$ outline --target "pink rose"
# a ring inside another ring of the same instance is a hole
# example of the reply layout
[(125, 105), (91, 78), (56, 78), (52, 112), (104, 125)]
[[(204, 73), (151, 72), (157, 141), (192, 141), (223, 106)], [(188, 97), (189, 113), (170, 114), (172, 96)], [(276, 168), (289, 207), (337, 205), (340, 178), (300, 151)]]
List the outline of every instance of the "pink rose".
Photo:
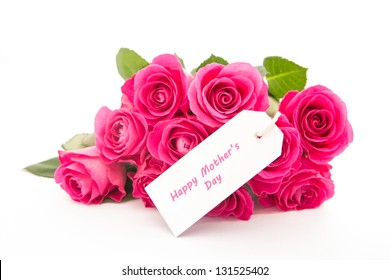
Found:
[(264, 169), (251, 179), (248, 183), (251, 187), (254, 193), (258, 195), (275, 193), (279, 188), (284, 177), (293, 169), (297, 169), (300, 164), (300, 159), (302, 152), (300, 136), (297, 130), (292, 126), (284, 115), (281, 115), (277, 121), (276, 124), (280, 129), (284, 135), (281, 155)]
[(96, 148), (101, 152), (101, 159), (106, 163), (136, 161), (142, 149), (146, 147), (146, 141), (148, 133), (148, 126), (144, 117), (138, 113), (129, 111), (128, 109), (124, 108), (112, 111), (106, 107), (102, 107), (98, 112), (95, 118)]
[(155, 125), (158, 121), (170, 119), (179, 114), (187, 114), (189, 109), (187, 94), (189, 83), (193, 80), (191, 76), (185, 74), (181, 65), (176, 56), (169, 54), (164, 54), (153, 59), (152, 63), (139, 71), (129, 79), (125, 83), (122, 87), (122, 91), (128, 98), (121, 101), (125, 101), (124, 106), (134, 107), (134, 110), (142, 114), (150, 125)]
[(188, 93), (191, 111), (195, 114), (198, 119), (211, 127), (219, 127), (221, 126), (241, 111), (245, 109), (249, 110), (264, 111), (269, 107), (268, 96), (268, 89), (259, 72), (256, 68), (247, 63), (233, 63), (226, 66), (215, 63), (211, 63), (202, 68), (197, 72), (193, 82), (191, 84)]
[(147, 186), (155, 179), (166, 170), (169, 166), (165, 163), (156, 159), (149, 154), (147, 154), (142, 160), (141, 164), (138, 168), (136, 172), (129, 172), (128, 176), (132, 181), (133, 191), (132, 193), (134, 198), (141, 198), (146, 208), (147, 207), (155, 207), (154, 203), (153, 203), (148, 194), (145, 190), (146, 185)]
[(288, 118), (291, 123), (300, 133), (304, 153), (313, 161), (319, 163), (327, 163), (342, 152), (353, 139), (353, 133), (352, 128), (347, 119), (347, 111), (345, 103), (339, 97), (326, 87), (319, 85), (305, 89), (301, 92), (294, 91), (287, 93), (281, 102), (279, 110)]
[(126, 170), (125, 165), (120, 163), (108, 164), (103, 163), (99, 156), (99, 152), (95, 146), (73, 151), (59, 151), (60, 166), (57, 169), (54, 175), (55, 181), (60, 184), (61, 188), (67, 192), (73, 200), (87, 204), (99, 204), (106, 198), (110, 198), (115, 201), (120, 202), (126, 194), (125, 190), (126, 176)]
[(275, 205), (280, 209), (285, 211), (292, 210), (301, 210), (319, 207), (324, 201), (330, 199), (334, 194), (334, 185), (331, 179), (330, 169), (330, 165), (318, 165), (305, 158), (302, 158), (302, 166), (297, 170), (292, 172), (284, 178), (278, 191), (274, 194), (268, 195), (269, 196), (263, 195), (259, 198), (259, 203), (265, 207)]
[(128, 95), (122, 94), (121, 101), (121, 108), (125, 108), (131, 111), (135, 110), (134, 109), (134, 104), (130, 102), (127, 96)]
[(253, 214), (254, 204), (250, 194), (245, 187), (240, 187), (240, 188), (224, 200), (208, 213), (207, 216), (216, 216), (223, 217), (234, 216), (241, 220), (249, 220), (252, 214)]
[(156, 124), (153, 130), (148, 137), (147, 145), (148, 149), (152, 156), (170, 165), (174, 164), (178, 160), (196, 146), (209, 136), (209, 133), (204, 125), (195, 118), (177, 118), (170, 120), (162, 121)]

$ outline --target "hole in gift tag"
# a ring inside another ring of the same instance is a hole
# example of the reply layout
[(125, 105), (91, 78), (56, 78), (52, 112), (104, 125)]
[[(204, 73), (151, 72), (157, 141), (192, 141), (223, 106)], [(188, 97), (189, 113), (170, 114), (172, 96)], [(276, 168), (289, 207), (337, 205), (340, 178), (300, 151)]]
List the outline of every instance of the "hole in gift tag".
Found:
[(273, 118), (272, 118), (268, 124), (263, 130), (256, 132), (255, 137), (259, 139), (260, 139), (265, 135), (270, 132), (273, 127), (281, 114), (279, 113), (281, 112), (277, 112)]

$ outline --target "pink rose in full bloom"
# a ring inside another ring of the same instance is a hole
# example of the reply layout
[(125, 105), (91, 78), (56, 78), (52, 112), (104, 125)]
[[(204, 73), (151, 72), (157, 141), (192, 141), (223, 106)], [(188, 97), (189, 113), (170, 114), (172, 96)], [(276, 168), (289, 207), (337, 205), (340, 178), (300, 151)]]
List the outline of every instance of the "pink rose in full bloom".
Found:
[(211, 127), (220, 127), (237, 114), (244, 109), (249, 110), (264, 111), (269, 107), (268, 94), (268, 89), (259, 72), (256, 68), (247, 63), (233, 63), (226, 66), (216, 63), (212, 63), (205, 66), (198, 71), (189, 89), (188, 94), (191, 110), (200, 121)]
[(353, 139), (353, 133), (352, 128), (347, 118), (347, 109), (345, 104), (337, 95), (327, 88), (321, 85), (317, 85), (306, 89), (301, 92), (294, 91), (287, 93), (280, 103), (280, 112), (286, 115), (291, 123), (300, 133), (304, 153), (313, 161), (320, 164), (328, 162), (343, 151)]
[(207, 216), (216, 216), (223, 217), (234, 216), (241, 220), (249, 220), (252, 214), (253, 214), (254, 204), (251, 196), (244, 186), (240, 188), (224, 200), (208, 213)]
[(101, 153), (102, 160), (106, 163), (136, 161), (140, 153), (146, 146), (146, 141), (148, 133), (148, 126), (144, 117), (138, 113), (129, 111), (128, 109), (124, 108), (112, 111), (106, 107), (102, 107), (98, 112), (95, 118), (96, 147)]
[(292, 210), (300, 210), (320, 207), (319, 206), (324, 202), (334, 196), (334, 184), (331, 178), (330, 169), (330, 165), (318, 165), (303, 157), (302, 156), (301, 166), (299, 169), (292, 172), (284, 178), (278, 191), (274, 194), (260, 196), (259, 203), (266, 207), (268, 206), (275, 205), (280, 209), (285, 211)]
[(163, 162), (156, 159), (149, 154), (146, 154), (142, 160), (141, 164), (138, 168), (136, 172), (129, 172), (128, 176), (132, 181), (133, 191), (132, 193), (134, 198), (141, 198), (146, 208), (147, 207), (155, 207), (154, 203), (153, 203), (145, 189), (149, 184), (166, 170), (170, 166)]
[(281, 155), (264, 169), (251, 179), (248, 183), (251, 187), (254, 193), (258, 195), (275, 193), (279, 188), (284, 177), (293, 169), (297, 169), (300, 164), (300, 159), (302, 152), (300, 137), (299, 132), (292, 126), (284, 115), (281, 115), (277, 121), (276, 124), (280, 129), (284, 135)]
[(186, 74), (176, 56), (169, 54), (165, 54), (155, 57), (151, 64), (140, 70), (122, 85), (122, 92), (128, 98), (122, 98), (123, 103), (122, 107), (127, 106), (143, 115), (149, 124), (153, 125), (162, 120), (172, 119), (175, 115), (186, 114), (189, 112), (187, 93), (189, 84), (192, 80), (191, 76)]
[(148, 149), (152, 156), (170, 165), (174, 164), (178, 160), (209, 136), (209, 133), (204, 124), (203, 124), (193, 117), (187, 118), (177, 118), (170, 120), (162, 121), (156, 124), (153, 130), (149, 135), (147, 143)]
[(54, 175), (55, 181), (60, 184), (61, 188), (67, 192), (73, 200), (86, 204), (99, 204), (106, 198), (110, 198), (119, 203), (126, 194), (125, 190), (126, 176), (126, 169), (124, 164), (120, 163), (106, 164), (101, 161), (98, 151), (95, 146), (86, 148), (73, 151), (59, 151), (60, 166), (57, 169)]

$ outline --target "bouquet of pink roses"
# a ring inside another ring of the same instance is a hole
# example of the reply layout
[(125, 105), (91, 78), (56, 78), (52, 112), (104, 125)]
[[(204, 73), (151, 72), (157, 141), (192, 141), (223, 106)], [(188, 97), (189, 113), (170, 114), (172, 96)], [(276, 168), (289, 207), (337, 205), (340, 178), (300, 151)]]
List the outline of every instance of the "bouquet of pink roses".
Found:
[(146, 207), (155, 207), (144, 188), (196, 146), (243, 110), (263, 111), (272, 116), (278, 111), (282, 114), (275, 123), (284, 135), (281, 155), (264, 169), (211, 210), (207, 215), (223, 217), (232, 216), (247, 221), (252, 215), (255, 201), (265, 207), (275, 206), (284, 211), (315, 208), (334, 195), (334, 185), (331, 177), (329, 161), (344, 151), (353, 138), (353, 132), (347, 117), (346, 104), (329, 89), (320, 85), (305, 88), (307, 69), (281, 57), (266, 57), (263, 66), (255, 67), (247, 63), (232, 63), (213, 55), (190, 73), (185, 70), (183, 62), (178, 56), (169, 54), (158, 55), (150, 64), (132, 50), (122, 48), (117, 55), (117, 64), (120, 75), (125, 79), (122, 89), (121, 107), (115, 109), (101, 108), (95, 116), (95, 133), (76, 135), (64, 145), (57, 158), (29, 166), (27, 170), (37, 175), (51, 177), (68, 193), (73, 200), (87, 204), (97, 204), (108, 198), (120, 202), (127, 195), (141, 199)]

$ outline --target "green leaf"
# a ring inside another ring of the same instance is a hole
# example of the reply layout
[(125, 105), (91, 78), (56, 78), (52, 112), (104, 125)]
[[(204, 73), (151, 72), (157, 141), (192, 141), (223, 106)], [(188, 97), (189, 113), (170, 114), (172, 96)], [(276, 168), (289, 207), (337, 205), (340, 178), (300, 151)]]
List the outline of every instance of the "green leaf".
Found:
[(65, 150), (76, 150), (84, 148), (95, 145), (95, 134), (93, 133), (91, 134), (78, 134), (74, 136), (61, 146)]
[(125, 163), (126, 168), (126, 172), (134, 172), (134, 174), (137, 170), (137, 166), (135, 164), (129, 163)]
[(55, 170), (57, 169), (60, 164), (58, 156), (45, 161), (31, 165), (25, 168), (25, 170), (35, 175), (43, 177), (52, 178), (54, 177)]
[(269, 102), (270, 105), (266, 111), (267, 115), (271, 117), (271, 118), (275, 116), (279, 109), (279, 103), (274, 97), (270, 96), (268, 96)]
[(134, 199), (136, 198), (132, 195), (133, 189), (132, 183), (133, 183), (131, 179), (127, 178), (125, 185), (125, 189), (126, 195), (122, 200), (122, 202), (123, 202), (129, 201)]
[(116, 57), (116, 62), (118, 71), (122, 78), (126, 80), (143, 68), (150, 64), (143, 58), (134, 51), (127, 48), (121, 48), (118, 53)]
[(256, 67), (257, 69), (260, 73), (262, 77), (266, 77), (266, 76), (268, 73), (265, 67), (263, 66), (258, 66)]
[(180, 63), (183, 68), (185, 69), (185, 67), (183, 59), (180, 57), (175, 53), (173, 54), (176, 56)]
[(222, 57), (216, 56), (213, 53), (209, 58), (202, 62), (196, 69), (192, 70), (192, 74), (196, 73), (198, 70), (211, 63), (218, 63), (224, 65), (228, 65), (228, 62), (224, 59)]
[(265, 57), (263, 64), (267, 72), (266, 78), (268, 83), (270, 94), (277, 98), (282, 98), (288, 91), (292, 90), (296, 90), (300, 91), (305, 88), (307, 77), (307, 69), (295, 63), (284, 58), (280, 57), (272, 56), (274, 57)]

